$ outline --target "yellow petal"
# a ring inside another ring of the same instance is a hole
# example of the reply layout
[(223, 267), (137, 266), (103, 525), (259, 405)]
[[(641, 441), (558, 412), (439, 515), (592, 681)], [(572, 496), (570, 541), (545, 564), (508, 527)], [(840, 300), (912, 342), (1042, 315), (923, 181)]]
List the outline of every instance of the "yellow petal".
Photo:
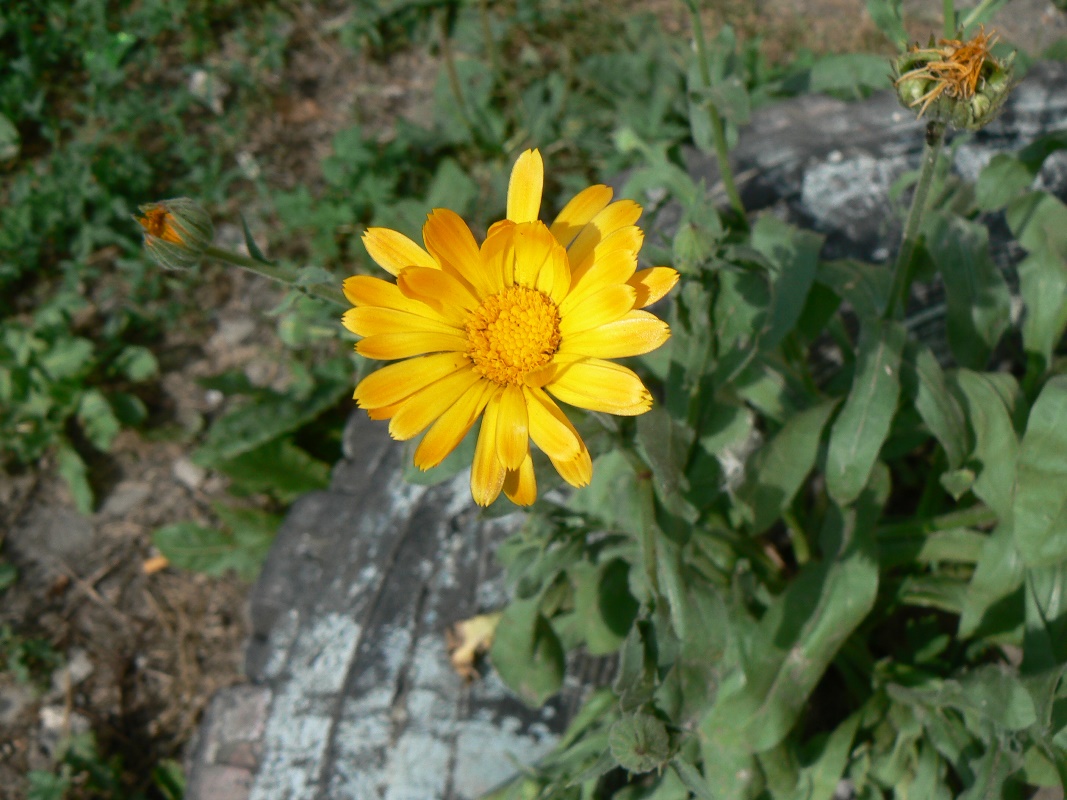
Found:
[(509, 470), (506, 474), (503, 486), (504, 493), (514, 504), (521, 506), (530, 506), (536, 499), (536, 480), (531, 455), (527, 453), (520, 467), (515, 470)]
[(509, 183), (507, 198), (507, 219), (517, 223), (535, 221), (538, 217), (543, 188), (544, 170), (542, 158), (538, 150), (527, 150), (519, 156), (513, 168)]
[(625, 284), (634, 274), (637, 264), (637, 254), (633, 251), (620, 249), (606, 252), (596, 258), (584, 272), (572, 279), (571, 289), (560, 307), (561, 312), (564, 316), (579, 304), (584, 302), (593, 294), (611, 286)]
[(554, 460), (569, 461), (578, 456), (582, 446), (582, 441), (576, 430), (556, 403), (542, 390), (538, 388), (527, 387), (525, 391), (528, 411), (530, 437), (541, 451)]
[(654, 267), (636, 272), (627, 282), (637, 290), (637, 299), (634, 308), (644, 308), (654, 303), (663, 297), (672, 289), (679, 279), (679, 273), (671, 267)]
[(513, 284), (515, 256), (514, 245), (514, 224), (510, 224), (489, 234), (480, 249), (483, 275), (488, 286), (488, 294), (496, 294)]
[(423, 228), (423, 236), (427, 249), (446, 271), (454, 272), (469, 284), (477, 292), (487, 295), (488, 289), (482, 270), (482, 263), (479, 253), (479, 247), (467, 225), (460, 216), (447, 209), (436, 209), (428, 216)]
[(488, 402), (482, 420), (471, 471), (471, 487), (472, 495), (476, 503), (482, 506), (488, 506), (498, 497), (504, 482), (506, 472), (496, 453), (496, 431), (502, 391), (498, 391)]
[(410, 267), (403, 270), (397, 277), (397, 284), (401, 292), (408, 298), (419, 301), (437, 312), (456, 326), (462, 328), (466, 323), (469, 311), (476, 309), (480, 303), (471, 290), (456, 278), (442, 270), (433, 270), (421, 267)]
[(496, 448), (501, 464), (508, 470), (517, 470), (529, 451), (529, 423), (525, 397), (520, 386), (514, 384), (506, 386), (501, 396), (500, 407), (497, 417)]
[(633, 225), (641, 215), (643, 208), (631, 200), (621, 200), (610, 204), (597, 214), (586, 224), (568, 249), (572, 264), (580, 264), (596, 245), (618, 230)]
[(393, 283), (369, 276), (352, 276), (344, 281), (343, 288), (346, 298), (356, 306), (375, 306), (405, 311), (440, 321), (444, 321), (444, 317), (421, 302), (405, 297), (398, 287)]
[(376, 263), (394, 276), (407, 266), (422, 266), (430, 268), (439, 268), (438, 263), (420, 246), (404, 235), (394, 230), (383, 228), (368, 228), (363, 235), (363, 242), (369, 254)]
[(391, 419), (399, 409), (403, 401), (397, 403), (379, 408), (375, 408), (367, 409), (368, 417), (373, 420), (379, 421), (384, 420)]
[(582, 443), (581, 451), (575, 458), (568, 461), (560, 461), (552, 460), (553, 465), (564, 480), (571, 485), (577, 488), (581, 488), (589, 485), (592, 475), (592, 462), (587, 447)]
[(439, 352), (465, 352), (467, 348), (466, 336), (456, 336), (433, 332), (416, 331), (403, 333), (392, 333), (370, 336), (359, 341), (355, 347), (356, 352), (365, 357), (382, 360), (392, 360)]
[(572, 274), (572, 288), (580, 285), (586, 272), (602, 259), (615, 252), (624, 251), (636, 256), (639, 252), (643, 243), (644, 234), (639, 227), (632, 225), (621, 228), (609, 235), (579, 261), (575, 258), (573, 253), (569, 251)]
[(627, 368), (612, 362), (592, 358), (577, 362), (558, 371), (553, 381), (546, 385), (546, 390), (563, 402), (582, 408), (625, 416), (637, 415), (649, 411), (653, 399), (636, 374)]
[(584, 226), (610, 202), (613, 192), (611, 188), (605, 185), (595, 185), (584, 189), (568, 202), (551, 225), (551, 232), (564, 247), (568, 247)]
[(342, 323), (347, 329), (360, 336), (371, 336), (383, 334), (414, 332), (436, 332), (451, 336), (464, 336), (462, 328), (417, 313), (373, 306), (361, 306), (347, 310), (342, 316)]
[(620, 358), (644, 354), (661, 346), (670, 336), (669, 325), (646, 311), (632, 311), (621, 319), (564, 338), (561, 343), (559, 353), (563, 354), (593, 356), (601, 358)]
[(496, 385), (486, 380), (481, 380), (472, 386), (439, 417), (420, 442), (414, 454), (414, 463), (419, 469), (426, 470), (436, 466), (448, 456), (463, 439), (480, 415), (489, 399), (497, 389)]
[(514, 254), (513, 284), (534, 288), (538, 275), (555, 247), (563, 253), (562, 248), (543, 223), (538, 221), (530, 223), (519, 223), (512, 230)]
[(469, 389), (481, 380), (480, 376), (471, 369), (457, 371), (425, 387), (405, 400), (390, 422), (389, 431), (393, 438), (401, 441), (410, 439), (419, 434), (435, 421)]
[(462, 368), (469, 368), (469, 360), (465, 353), (453, 353), (436, 354), (414, 358), (386, 366), (372, 373), (361, 381), (355, 389), (354, 398), (361, 408), (379, 408), (397, 404), (428, 385)]
[(534, 287), (549, 297), (557, 306), (562, 303), (570, 289), (571, 279), (568, 256), (564, 248), (557, 244), (550, 252), (537, 277)]
[(559, 327), (562, 337), (561, 348), (568, 338), (582, 332), (614, 322), (624, 317), (633, 309), (636, 298), (636, 290), (627, 284), (615, 284), (598, 291), (576, 307), (563, 315)]

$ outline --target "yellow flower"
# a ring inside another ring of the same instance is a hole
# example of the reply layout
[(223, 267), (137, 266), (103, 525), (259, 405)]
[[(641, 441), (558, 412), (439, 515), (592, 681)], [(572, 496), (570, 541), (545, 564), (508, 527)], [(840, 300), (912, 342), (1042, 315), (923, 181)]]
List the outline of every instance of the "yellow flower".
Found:
[(471, 490), (476, 503), (489, 506), (502, 490), (515, 503), (528, 506), (537, 496), (530, 441), (546, 454), (562, 477), (575, 488), (589, 484), (593, 467), (585, 443), (554, 400), (587, 409), (621, 415), (637, 415), (649, 410), (653, 398), (633, 371), (605, 359), (640, 355), (661, 346), (669, 336), (669, 326), (643, 309), (666, 294), (677, 281), (679, 273), (668, 267), (635, 270), (643, 233), (635, 225), (642, 208), (628, 199), (611, 203), (612, 189), (602, 185), (587, 187), (567, 204), (550, 227), (538, 220), (543, 183), (543, 163), (538, 150), (523, 152), (512, 170), (507, 199), (507, 219), (494, 223), (481, 246), (456, 213), (440, 208), (429, 214), (423, 229), (424, 248), (392, 229), (370, 228), (363, 237), (370, 256), (397, 279), (395, 283), (364, 275), (346, 279), (343, 292), (355, 307), (343, 315), (345, 327), (364, 338), (355, 345), (358, 353), (372, 359), (403, 360), (372, 373), (357, 386), (354, 397), (373, 419), (389, 419), (392, 437), (405, 441), (427, 431), (414, 454), (415, 465), (424, 470), (436, 466), (455, 448), (478, 419), (482, 418), (471, 474)]

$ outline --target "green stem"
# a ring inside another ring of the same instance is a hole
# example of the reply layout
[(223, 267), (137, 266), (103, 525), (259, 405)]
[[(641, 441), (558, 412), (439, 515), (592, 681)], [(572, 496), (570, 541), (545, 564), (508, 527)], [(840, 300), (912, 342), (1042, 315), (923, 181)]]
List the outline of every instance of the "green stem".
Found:
[(956, 17), (954, 4), (954, 0), (943, 0), (943, 38), (948, 39), (954, 39), (956, 32)]
[(927, 126), (920, 173), (904, 228), (901, 244), (894, 270), (893, 285), (884, 315), (884, 319), (892, 319), (899, 310), (903, 314), (910, 287), (911, 265), (937, 162), (944, 140), (945, 127), (943, 123), (930, 122)]
[[(716, 156), (724, 188), (731, 205), (744, 224), (747, 220), (745, 209), (735, 184), (732, 168), (729, 163), (728, 150), (722, 118), (715, 104), (709, 100), (707, 104), (708, 114), (713, 136)], [(705, 88), (711, 88), (711, 70), (700, 16), (695, 0), (685, 0), (690, 12), (702, 83)]]
[(327, 285), (315, 284), (304, 286), (296, 285), (296, 277), (292, 269), (264, 262), (212, 246), (208, 246), (204, 253), (205, 257), (212, 258), (236, 266), (334, 304), (346, 308), (351, 305), (339, 289)]
[(655, 501), (651, 475), (639, 475), (637, 484), (641, 509), (640, 532), (640, 544), (646, 577), (652, 597), (658, 601), (660, 597), (660, 591), (658, 578), (656, 536)]
[(963, 528), (978, 528), (994, 524), (999, 520), (995, 510), (981, 504), (968, 508), (921, 520), (883, 526), (878, 529), (878, 536), (924, 536), (935, 532)]

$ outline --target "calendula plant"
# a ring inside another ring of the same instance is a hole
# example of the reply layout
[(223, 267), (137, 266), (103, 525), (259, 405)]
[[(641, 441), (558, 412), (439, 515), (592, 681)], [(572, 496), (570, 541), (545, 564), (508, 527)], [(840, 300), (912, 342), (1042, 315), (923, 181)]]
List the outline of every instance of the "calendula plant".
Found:
[[(1031, 184), (1046, 155), (1066, 144), (1060, 133), (988, 164), (968, 204), (931, 205), (946, 168), (942, 144), (953, 129), (975, 129), (990, 122), (1012, 85), (1012, 56), (993, 53), (995, 35), (981, 27), (994, 3), (983, 3), (960, 19), (947, 3), (945, 36), (927, 46), (907, 48), (898, 3), (870, 2), (872, 15), (901, 47), (893, 80), (902, 104), (927, 124), (922, 159), (896, 258), (885, 264), (824, 260), (821, 236), (768, 215), (750, 218), (732, 179), (726, 151), (749, 106), (736, 60), (705, 45), (696, 4), (690, 4), (696, 39), (688, 86), (691, 135), (718, 158), (726, 202), (720, 210), (667, 153), (627, 128), (615, 138), (621, 150), (642, 159), (629, 184), (668, 189), (683, 212), (673, 240), (674, 265), (638, 268), (640, 207), (598, 185), (579, 192), (548, 225), (540, 220), (545, 167), (537, 149), (519, 154), (511, 173), (505, 216), (479, 241), (455, 212), (431, 210), (420, 243), (385, 227), (370, 227), (363, 236), (370, 257), (396, 280), (360, 274), (344, 282), (344, 320), (362, 357), (396, 362), (363, 376), (354, 399), (398, 439), (415, 440), (414, 464), (433, 473), (450, 453), (470, 464), (473, 499), (502, 511), (529, 505), (527, 525), (499, 550), (512, 591), (511, 604), (482, 625), (496, 628), (488, 658), (507, 684), (533, 705), (560, 689), (568, 651), (617, 658), (614, 684), (593, 692), (552, 755), (493, 795), (498, 798), (641, 798), (1022, 797), (1035, 786), (1067, 786), (1067, 377), (1059, 350), (1067, 322), (1067, 205)], [(942, 360), (903, 323), (918, 266), (936, 273), (946, 289), (949, 360)], [(1021, 353), (1004, 344), (1013, 324), (1008, 282), (990, 258), (985, 213), (1001, 213), (1026, 256), (1018, 266)], [(199, 252), (280, 277), (250, 244), (250, 259), (207, 248)], [(177, 231), (151, 210), (143, 222), (151, 237)]]

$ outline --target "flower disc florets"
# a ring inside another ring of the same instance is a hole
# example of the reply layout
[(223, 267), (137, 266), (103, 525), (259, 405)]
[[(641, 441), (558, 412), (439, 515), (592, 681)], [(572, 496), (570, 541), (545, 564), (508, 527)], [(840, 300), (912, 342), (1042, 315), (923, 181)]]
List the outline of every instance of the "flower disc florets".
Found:
[(900, 101), (904, 106), (917, 111), (917, 116), (963, 129), (979, 129), (994, 118), (1010, 90), (1014, 53), (1002, 61), (992, 57), (991, 48), (998, 38), (995, 33), (987, 34), (981, 29), (971, 41), (941, 39), (935, 44), (933, 39), (926, 48), (913, 47), (894, 62), (895, 84)]
[(466, 327), (469, 345), (468, 351), (476, 371), (499, 385), (518, 384), (530, 372), (549, 363), (558, 349), (561, 337), (559, 328), (560, 316), (558, 307), (541, 291), (521, 286), (512, 286), (500, 293), (486, 298), (471, 315)]

